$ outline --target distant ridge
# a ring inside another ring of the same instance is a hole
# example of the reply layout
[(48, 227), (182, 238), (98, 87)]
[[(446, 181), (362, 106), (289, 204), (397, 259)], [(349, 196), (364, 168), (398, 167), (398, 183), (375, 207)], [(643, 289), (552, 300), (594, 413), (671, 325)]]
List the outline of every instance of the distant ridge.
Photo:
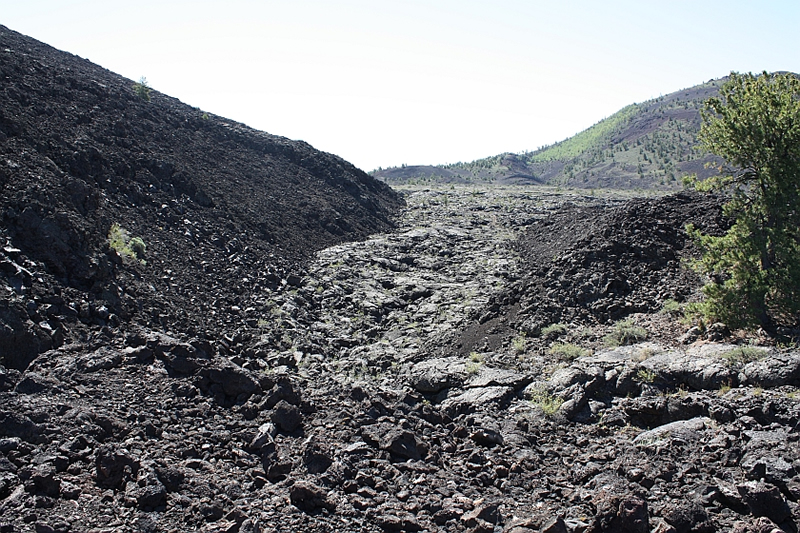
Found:
[(505, 153), (470, 162), (436, 166), (407, 166), (381, 169), (371, 174), (391, 185), (410, 183), (457, 183), (544, 184), (587, 188), (648, 189), (676, 190), (681, 188), (681, 176), (695, 174), (702, 178), (714, 174), (717, 170), (706, 165), (716, 159), (698, 148), (697, 137), (701, 123), (700, 111), (706, 99), (717, 94), (725, 78), (711, 81), (639, 104), (632, 104), (574, 136), (552, 145), (521, 154)]

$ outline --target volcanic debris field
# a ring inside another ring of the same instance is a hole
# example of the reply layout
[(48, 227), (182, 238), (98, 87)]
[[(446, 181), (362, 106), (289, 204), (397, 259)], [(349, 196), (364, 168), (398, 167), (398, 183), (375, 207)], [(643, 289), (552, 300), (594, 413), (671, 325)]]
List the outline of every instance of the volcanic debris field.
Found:
[[(680, 265), (692, 252), (681, 229), (689, 220), (711, 232), (723, 226), (717, 200), (684, 194), (658, 199), (627, 199), (609, 194), (601, 197), (536, 188), (450, 188), (405, 190), (406, 205), (393, 231), (324, 249), (282, 283), (260, 292), (262, 314), (254, 322), (248, 314), (214, 342), (134, 324), (96, 339), (68, 344), (41, 354), (24, 371), (4, 370), (0, 398), (0, 523), (3, 531), (358, 531), (581, 532), (798, 531), (800, 489), (800, 353), (788, 348), (735, 344), (739, 339), (721, 326), (688, 331), (668, 303), (694, 298), (698, 281)], [(630, 341), (615, 335), (624, 326), (639, 333)], [(550, 305), (564, 303), (548, 322)], [(623, 342), (610, 348), (608, 338)]]
[(688, 223), (716, 235), (727, 228), (718, 197), (681, 193), (659, 198), (633, 197), (631, 192), (588, 193), (543, 187), (460, 186), (392, 189), (334, 155), (215, 116), (0, 26), (0, 388), (0, 532), (350, 532), (411, 531), (587, 533), (592, 532), (796, 532), (800, 517), (800, 351), (759, 332), (744, 334), (723, 325), (684, 322), (682, 306), (698, 298), (702, 281), (686, 266), (696, 253), (683, 228)]

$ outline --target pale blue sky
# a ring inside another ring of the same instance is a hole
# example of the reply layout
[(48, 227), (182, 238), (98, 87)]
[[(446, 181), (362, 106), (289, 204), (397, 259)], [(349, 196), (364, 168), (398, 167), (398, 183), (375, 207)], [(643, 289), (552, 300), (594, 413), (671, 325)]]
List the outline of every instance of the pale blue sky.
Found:
[(397, 0), (185, 1), (0, 0), (0, 24), (92, 61), (133, 80), (145, 76), (152, 87), (202, 109), (277, 135), (305, 140), (317, 148), (340, 155), (365, 170), (403, 164), (431, 164), (467, 161), (508, 151), (525, 151), (569, 137), (625, 106), (726, 75), (731, 71), (800, 70), (800, 0), (722, 1), (570, 0), (548, 1)]

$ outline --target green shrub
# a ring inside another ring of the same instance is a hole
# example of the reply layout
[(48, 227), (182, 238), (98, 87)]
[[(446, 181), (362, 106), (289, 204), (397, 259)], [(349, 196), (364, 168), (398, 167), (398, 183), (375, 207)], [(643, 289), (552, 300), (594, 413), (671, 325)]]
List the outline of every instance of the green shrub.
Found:
[(706, 298), (700, 308), (709, 321), (721, 321), (734, 328), (762, 326), (768, 331), (782, 325), (796, 325), (800, 312), (800, 179), (800, 79), (793, 73), (732, 74), (720, 89), (719, 96), (708, 99), (702, 114), (703, 122), (698, 138), (706, 150), (724, 159), (728, 164), (719, 166), (721, 173), (702, 181), (690, 178), (686, 183), (702, 191), (724, 191), (730, 197), (722, 212), (734, 222), (726, 234), (721, 236), (707, 235), (689, 225), (686, 230), (702, 252), (702, 258), (693, 264), (697, 270), (709, 276), (711, 282), (702, 288)]
[(648, 332), (643, 327), (637, 326), (630, 320), (623, 320), (616, 323), (612, 332), (604, 337), (604, 342), (606, 346), (613, 347), (628, 345), (637, 343), (646, 340), (648, 336)]
[(640, 368), (635, 376), (634, 380), (641, 383), (651, 384), (655, 382), (656, 377), (656, 373), (652, 370), (644, 368)]
[(732, 367), (742, 365), (762, 359), (766, 356), (766, 351), (762, 349), (751, 346), (741, 346), (725, 352), (719, 355), (726, 361), (728, 366)]
[(135, 94), (141, 99), (147, 102), (151, 101), (150, 100), (150, 96), (151, 90), (145, 77), (143, 75), (138, 82), (134, 83), (133, 88)]
[(477, 374), (480, 370), (482, 364), (483, 363), (470, 361), (471, 362), (467, 362), (465, 366), (465, 370), (467, 374), (472, 375)]
[(556, 343), (551, 346), (549, 350), (549, 354), (557, 356), (560, 360), (571, 361), (580, 357), (584, 357), (590, 355), (590, 351), (577, 345), (569, 343)]
[(532, 395), (531, 402), (541, 408), (545, 416), (550, 417), (556, 414), (564, 402), (564, 400), (551, 394), (545, 390), (541, 389), (535, 391)]
[(143, 261), (146, 254), (146, 245), (143, 240), (139, 237), (134, 237), (130, 239), (128, 244), (133, 253), (138, 260)]
[(683, 315), (683, 305), (676, 301), (677, 300), (669, 299), (664, 301), (662, 307), (659, 311), (660, 314), (665, 314), (676, 317)]
[(526, 338), (524, 333), (515, 337), (512, 341), (512, 348), (516, 354), (520, 354), (524, 353), (526, 349), (527, 345)]
[(115, 251), (118, 255), (124, 259), (138, 260), (141, 264), (145, 264), (146, 245), (140, 237), (131, 237), (128, 231), (124, 229), (118, 224), (114, 223), (111, 227), (107, 236), (109, 247)]
[(541, 331), (541, 337), (547, 340), (553, 340), (557, 338), (562, 335), (566, 334), (568, 330), (568, 325), (561, 323), (557, 323), (544, 327)]

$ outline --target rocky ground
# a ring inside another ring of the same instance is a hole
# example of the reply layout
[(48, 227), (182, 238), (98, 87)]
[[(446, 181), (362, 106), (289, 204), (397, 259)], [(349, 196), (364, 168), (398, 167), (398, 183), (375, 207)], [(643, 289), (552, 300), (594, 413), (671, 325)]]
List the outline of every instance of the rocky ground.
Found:
[[(219, 338), (169, 330), (156, 321), (98, 325), (91, 314), (75, 316), (90, 334), (39, 355), (25, 370), (2, 369), (0, 383), (0, 531), (310, 531), (629, 532), (796, 531), (800, 518), (800, 351), (767, 338), (726, 331), (722, 324), (692, 329), (679, 318), (681, 303), (696, 296), (697, 279), (680, 267), (691, 251), (680, 228), (691, 219), (713, 231), (724, 225), (715, 202), (689, 196), (632, 200), (530, 188), (452, 188), (405, 190), (406, 208), (393, 231), (320, 250), (313, 261), (269, 287), (242, 288), (241, 299), (257, 303), (227, 317)], [(213, 322), (215, 304), (207, 302), (207, 320)]]

